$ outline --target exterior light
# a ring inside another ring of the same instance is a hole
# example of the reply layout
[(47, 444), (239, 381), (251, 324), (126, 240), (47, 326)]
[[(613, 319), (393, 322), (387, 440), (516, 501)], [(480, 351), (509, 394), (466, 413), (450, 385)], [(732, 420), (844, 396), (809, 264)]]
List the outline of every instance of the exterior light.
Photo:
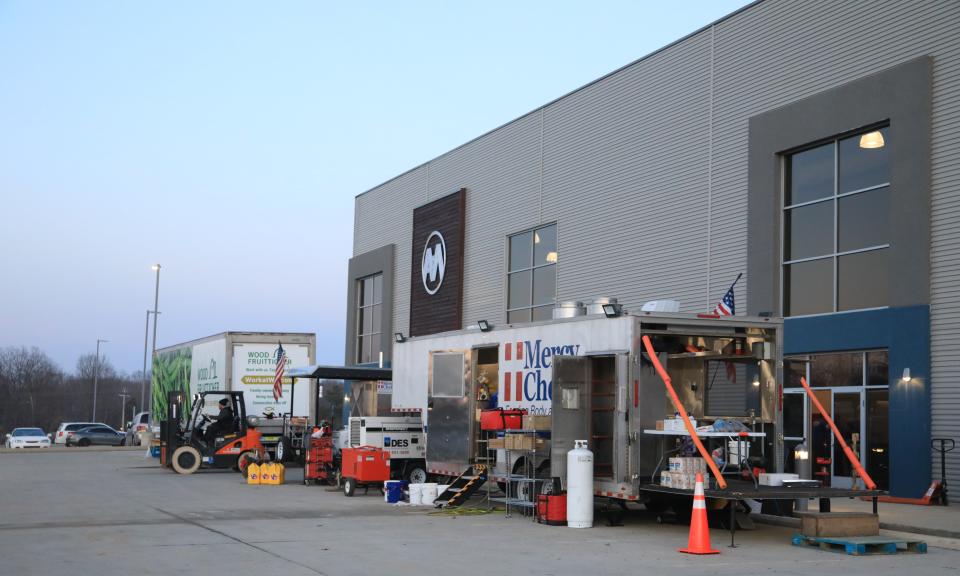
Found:
[(760, 382), (759, 375), (755, 375), (753, 379), (752, 384), (754, 387), (758, 387), (760, 386)]
[(351, 400), (349, 395), (345, 395), (344, 398), (344, 402), (349, 403), (350, 401)]
[(805, 441), (804, 440), (794, 448), (794, 457), (796, 461), (804, 461), (809, 460), (809, 451)]
[(481, 331), (482, 332), (487, 332), (491, 330), (492, 328), (488, 321), (484, 320), (480, 320), (476, 323)]
[(883, 135), (880, 131), (873, 131), (862, 135), (859, 141), (859, 147), (865, 149), (876, 149), (884, 147), (885, 143)]
[(394, 338), (396, 343), (401, 343), (405, 342), (406, 339), (402, 332), (398, 332), (394, 334)]
[(556, 263), (557, 261), (557, 252), (555, 251), (551, 251), (549, 252), (548, 252), (545, 258), (547, 262), (552, 263)]
[(903, 369), (902, 376), (902, 381), (906, 383), (911, 381), (911, 374), (910, 369), (911, 368), (907, 367)]
[(604, 314), (607, 318), (614, 318), (620, 316), (622, 309), (620, 304), (611, 303), (609, 304), (603, 304), (602, 307)]

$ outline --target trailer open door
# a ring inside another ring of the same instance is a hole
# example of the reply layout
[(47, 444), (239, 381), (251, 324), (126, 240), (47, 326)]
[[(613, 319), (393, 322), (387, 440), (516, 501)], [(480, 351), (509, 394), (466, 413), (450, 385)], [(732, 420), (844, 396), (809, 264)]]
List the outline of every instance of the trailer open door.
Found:
[(560, 476), (566, 484), (566, 453), (574, 448), (574, 440), (590, 439), (591, 407), (591, 397), (590, 390), (592, 378), (590, 358), (577, 356), (556, 356), (553, 362), (553, 377), (551, 447), (551, 476), (555, 477)]
[(471, 463), (473, 455), (473, 439), (475, 423), (473, 387), (470, 372), (470, 350), (451, 350), (430, 352), (429, 379), (427, 465), (431, 472), (450, 475), (459, 474)]

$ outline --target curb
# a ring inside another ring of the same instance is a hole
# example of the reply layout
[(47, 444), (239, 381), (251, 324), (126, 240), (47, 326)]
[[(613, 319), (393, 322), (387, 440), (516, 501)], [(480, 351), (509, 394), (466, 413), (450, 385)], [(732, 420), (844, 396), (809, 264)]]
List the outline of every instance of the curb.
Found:
[[(880, 521), (880, 528), (886, 530), (936, 537), (955, 539), (960, 539), (960, 532), (939, 529), (885, 522)], [(755, 521), (766, 524), (797, 528), (801, 527), (799, 518), (777, 516), (766, 514), (758, 513), (750, 515)]]

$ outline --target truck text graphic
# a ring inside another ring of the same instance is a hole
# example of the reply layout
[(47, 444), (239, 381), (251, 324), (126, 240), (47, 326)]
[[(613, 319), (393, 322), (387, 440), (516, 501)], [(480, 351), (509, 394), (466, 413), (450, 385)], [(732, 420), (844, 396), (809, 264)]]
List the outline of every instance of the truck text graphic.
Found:
[(552, 365), (554, 356), (575, 356), (579, 354), (580, 344), (570, 344), (552, 345), (544, 344), (541, 339), (505, 343), (504, 348), (503, 386), (500, 396), (501, 402), (508, 405), (515, 405), (519, 403), (537, 403), (528, 407), (532, 414), (549, 414), (552, 397)]

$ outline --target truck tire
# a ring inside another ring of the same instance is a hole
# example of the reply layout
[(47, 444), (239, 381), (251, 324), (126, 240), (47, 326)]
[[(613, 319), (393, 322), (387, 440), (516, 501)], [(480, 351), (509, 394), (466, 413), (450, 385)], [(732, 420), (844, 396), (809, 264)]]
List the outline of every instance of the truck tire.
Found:
[(290, 448), (287, 442), (287, 438), (281, 437), (276, 446), (275, 451), (275, 461), (280, 463), (284, 463), (289, 457), (290, 452)]
[(180, 446), (174, 451), (171, 459), (174, 470), (180, 474), (192, 474), (198, 470), (202, 462), (201, 455), (197, 449), (191, 446)]
[(424, 462), (419, 461), (407, 464), (401, 478), (409, 484), (418, 483), (426, 483), (428, 480), (428, 476)]
[(350, 497), (354, 495), (356, 488), (356, 480), (352, 478), (343, 478), (343, 491), (345, 496)]

